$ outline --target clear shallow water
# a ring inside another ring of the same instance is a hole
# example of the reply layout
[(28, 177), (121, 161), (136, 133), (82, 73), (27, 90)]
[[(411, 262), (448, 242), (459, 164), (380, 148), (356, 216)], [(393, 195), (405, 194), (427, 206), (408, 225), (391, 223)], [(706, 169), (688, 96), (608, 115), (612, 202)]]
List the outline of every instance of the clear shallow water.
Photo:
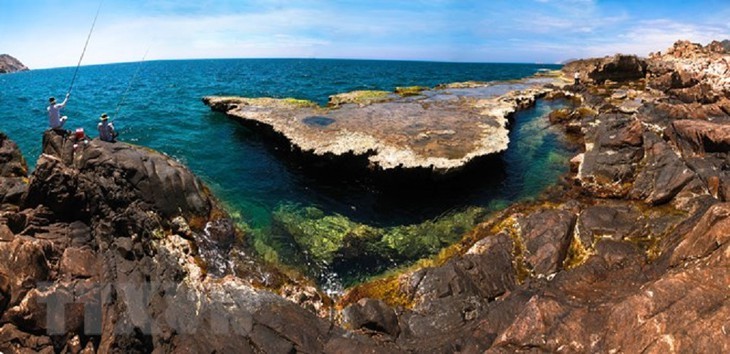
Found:
[[(502, 157), (504, 168), (463, 190), (424, 191), (423, 195), (404, 200), (356, 183), (320, 183), (279, 158), (274, 148), (250, 131), (220, 114), (211, 112), (200, 100), (203, 95), (222, 95), (288, 97), (302, 98), (325, 104), (329, 95), (360, 89), (392, 90), (397, 86), (434, 86), (440, 83), (474, 80), (487, 81), (517, 79), (531, 75), (541, 68), (558, 68), (550, 65), (515, 64), (478, 64), (385, 61), (294, 59), (215, 60), (159, 61), (82, 67), (64, 115), (70, 116), (66, 129), (83, 127), (90, 136), (96, 136), (95, 126), (101, 113), (109, 112), (119, 132), (121, 140), (150, 147), (168, 154), (183, 162), (211, 186), (216, 194), (232, 212), (261, 234), (265, 234), (270, 226), (272, 213), (283, 205), (314, 206), (326, 213), (341, 214), (355, 221), (383, 227), (417, 223), (471, 206), (493, 206), (536, 195), (566, 170), (565, 153), (557, 135), (549, 130), (543, 120), (537, 118), (549, 111), (551, 103), (541, 103), (536, 109), (520, 114), (516, 120), (509, 150)], [(18, 143), (32, 168), (40, 152), (42, 131), (47, 127), (46, 104), (49, 96), (64, 97), (75, 68), (61, 68), (0, 75), (0, 129)], [(114, 113), (137, 69), (138, 73), (117, 117)]]

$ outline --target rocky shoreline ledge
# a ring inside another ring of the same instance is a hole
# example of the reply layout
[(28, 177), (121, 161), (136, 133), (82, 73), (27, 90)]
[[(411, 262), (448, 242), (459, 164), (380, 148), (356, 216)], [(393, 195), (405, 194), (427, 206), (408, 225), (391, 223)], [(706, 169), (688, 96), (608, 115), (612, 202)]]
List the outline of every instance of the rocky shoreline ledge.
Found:
[(44, 138), (44, 151), (30, 179), (18, 148), (4, 135), (0, 137), (0, 352), (93, 352), (369, 352), (726, 352), (730, 351), (730, 156), (730, 53), (716, 43), (705, 46), (679, 41), (668, 51), (645, 58), (622, 56), (577, 61), (562, 68), (566, 78), (578, 71), (582, 84), (550, 88), (552, 97), (567, 97), (577, 105), (553, 112), (549, 118), (585, 148), (572, 161), (573, 172), (539, 201), (513, 205), (467, 232), (462, 241), (408, 270), (349, 289), (335, 305), (305, 281), (269, 268), (239, 250), (244, 239), (206, 189), (186, 168), (159, 153), (135, 146), (94, 141), (74, 152), (72, 144), (49, 132)]
[(390, 179), (396, 180), (405, 176), (421, 176), (423, 180), (436, 176), (450, 175), (490, 156), (506, 150), (509, 142), (508, 119), (517, 111), (532, 106), (537, 98), (548, 94), (551, 85), (561, 83), (557, 77), (535, 77), (508, 83), (485, 83), (473, 82), (446, 84), (432, 89), (424, 87), (398, 87), (395, 92), (379, 91), (357, 91), (330, 96), (328, 106), (323, 108), (309, 101), (290, 98), (282, 99), (208, 96), (202, 99), (212, 110), (222, 112), (246, 126), (287, 146), (296, 159), (323, 169), (355, 171), (360, 175), (401, 175)]

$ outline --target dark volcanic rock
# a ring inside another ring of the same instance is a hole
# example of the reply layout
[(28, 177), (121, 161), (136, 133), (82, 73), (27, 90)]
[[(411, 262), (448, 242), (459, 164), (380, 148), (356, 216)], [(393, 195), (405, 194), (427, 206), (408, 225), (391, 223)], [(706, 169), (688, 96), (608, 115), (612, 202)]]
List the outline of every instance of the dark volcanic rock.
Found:
[(8, 139), (4, 133), (0, 132), (0, 207), (10, 204), (18, 204), (22, 196), (26, 191), (27, 187), (27, 166), (22, 154), (15, 143)]
[(0, 54), (0, 74), (7, 73), (11, 73), (21, 71), (26, 71), (29, 69), (15, 58), (7, 54)]
[(648, 83), (650, 86), (663, 91), (668, 91), (672, 89), (685, 89), (696, 85), (700, 82), (694, 76), (684, 71), (670, 71), (672, 69), (666, 68), (653, 68), (650, 66), (649, 70), (655, 73), (659, 72), (660, 73), (664, 71), (669, 71), (664, 74), (657, 76), (652, 76)]
[(27, 165), (20, 151), (15, 143), (9, 139), (4, 133), (0, 132), (0, 177), (27, 177)]
[(631, 196), (639, 199), (644, 199), (647, 203), (654, 204), (660, 204), (668, 202), (677, 195), (683, 187), (691, 181), (696, 175), (676, 153), (672, 149), (667, 143), (662, 140), (654, 133), (649, 132), (645, 134), (646, 161), (644, 168), (638, 175), (631, 192)]
[(608, 80), (616, 82), (621, 82), (640, 79), (645, 77), (647, 67), (647, 63), (642, 59), (635, 56), (625, 55), (614, 55), (616, 56), (597, 59), (576, 60), (565, 65), (562, 69), (569, 77), (573, 77), (573, 73), (579, 73), (581, 82), (601, 84)]
[(50, 130), (44, 134), (44, 153), (39, 160), (34, 175), (31, 179), (25, 206), (32, 207), (42, 204), (48, 206), (58, 215), (70, 219), (87, 220), (90, 215), (103, 210), (106, 206), (113, 208), (130, 204), (140, 200), (148, 203), (163, 215), (170, 218), (181, 215), (189, 219), (197, 217), (207, 217), (212, 210), (208, 191), (197, 178), (180, 164), (156, 152), (145, 150), (123, 143), (109, 143), (98, 140), (73, 148), (74, 142)]
[(585, 190), (590, 192), (596, 196), (623, 196), (628, 192), (626, 182), (632, 181), (639, 163), (645, 154), (641, 146), (643, 142), (642, 138), (643, 126), (631, 116), (619, 113), (612, 114), (602, 114), (597, 117), (595, 127), (590, 129), (585, 137), (586, 151), (579, 169), (577, 177)]

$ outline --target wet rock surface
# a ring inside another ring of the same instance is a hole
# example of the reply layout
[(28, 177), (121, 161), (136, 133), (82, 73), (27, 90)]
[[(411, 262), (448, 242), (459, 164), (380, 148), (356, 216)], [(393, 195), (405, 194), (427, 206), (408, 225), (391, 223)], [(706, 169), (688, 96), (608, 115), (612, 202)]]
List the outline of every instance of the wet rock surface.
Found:
[(505, 84), (472, 83), (443, 85), (433, 89), (420, 88), (408, 90), (401, 88), (400, 94), (381, 91), (358, 91), (331, 96), (328, 108), (320, 107), (311, 102), (293, 99), (225, 97), (206, 97), (202, 100), (214, 110), (225, 113), (248, 127), (284, 139), (294, 148), (320, 163), (330, 160), (356, 159), (360, 157), (359, 167), (365, 172), (367, 168), (386, 171), (420, 169), (442, 174), (461, 169), (473, 160), (504, 151), (509, 141), (507, 123), (510, 115), (533, 104), (536, 97), (541, 96), (550, 91), (544, 84), (558, 82), (553, 78), (532, 78), (517, 83)]

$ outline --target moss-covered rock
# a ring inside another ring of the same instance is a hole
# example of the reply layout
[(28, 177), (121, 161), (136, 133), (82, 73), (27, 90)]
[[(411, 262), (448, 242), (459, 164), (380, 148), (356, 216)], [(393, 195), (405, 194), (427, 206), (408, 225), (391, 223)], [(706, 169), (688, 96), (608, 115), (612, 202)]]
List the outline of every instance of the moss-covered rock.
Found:
[(414, 96), (418, 95), (422, 92), (429, 89), (428, 87), (420, 86), (408, 86), (406, 87), (396, 87), (395, 92), (397, 94), (403, 97)]
[(387, 91), (373, 90), (358, 90), (350, 92), (333, 95), (329, 97), (328, 106), (331, 107), (338, 107), (338, 106), (350, 103), (361, 105), (369, 105), (374, 103), (385, 102), (389, 101), (395, 98), (393, 94)]

